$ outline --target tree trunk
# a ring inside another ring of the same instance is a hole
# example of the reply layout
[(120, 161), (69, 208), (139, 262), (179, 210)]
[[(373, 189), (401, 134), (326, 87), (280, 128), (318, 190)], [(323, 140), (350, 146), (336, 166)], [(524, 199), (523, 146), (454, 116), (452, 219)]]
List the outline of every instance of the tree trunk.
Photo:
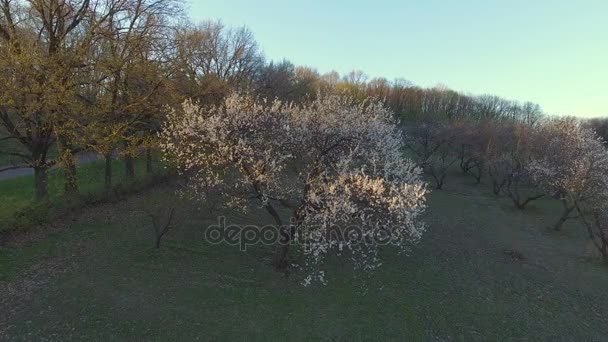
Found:
[(571, 217), (569, 217), (571, 212), (575, 209), (575, 206), (569, 207), (566, 202), (563, 202), (563, 209), (562, 214), (559, 219), (555, 224), (553, 228), (556, 231), (560, 231), (563, 224)]
[(477, 166), (477, 174), (473, 174), (474, 179), (475, 177), (476, 183), (476, 184), (480, 184), (481, 182), (482, 177), (483, 173), (483, 166)]
[(469, 170), (469, 168), (465, 150), (465, 145), (462, 145), (461, 144), (459, 153), (460, 152), (459, 156), (460, 162), (460, 167), (463, 175), (467, 174)]
[(275, 251), (272, 262), (273, 267), (277, 271), (283, 271), (287, 270), (288, 262), (289, 245), (291, 238), (291, 232), (287, 229), (283, 225), (281, 218), (272, 205), (267, 204), (264, 206), (267, 211), (274, 219), (278, 229), (280, 236), (280, 238), (276, 246)]
[(522, 210), (524, 210), (527, 205), (531, 202), (539, 199), (545, 196), (542, 194), (540, 195), (533, 196), (531, 197), (527, 197), (523, 202), (518, 199), (513, 198), (514, 203), (517, 209)]
[(508, 195), (512, 200), (516, 208), (520, 210), (524, 210), (527, 205), (531, 202), (539, 199), (545, 196), (542, 194), (538, 194), (531, 196), (527, 196), (523, 201), (520, 193), (519, 180), (516, 178), (510, 177), (507, 183), (506, 187), (506, 191)]
[(105, 161), (105, 188), (106, 190), (110, 190), (112, 185), (112, 153), (110, 152), (111, 153), (104, 155)]
[(460, 168), (461, 170), (463, 175), (467, 173), (467, 169), (465, 163), (464, 158), (461, 157), (460, 162)]
[(77, 162), (76, 158), (74, 154), (74, 149), (67, 143), (65, 138), (60, 136), (58, 139), (58, 143), (61, 155), (60, 160), (64, 176), (64, 193), (69, 196), (74, 195), (78, 193), (77, 177), (77, 173), (76, 166)]
[(77, 177), (76, 160), (74, 156), (71, 151), (66, 151), (67, 155), (64, 155), (62, 159), (63, 163), (64, 181), (64, 191), (66, 195), (74, 195), (78, 193)]
[(497, 196), (499, 196), (501, 193), (503, 186), (504, 188), (505, 181), (499, 182), (495, 177), (492, 182), (493, 182), (493, 194)]
[(132, 179), (135, 178), (135, 174), (134, 161), (132, 157), (130, 156), (125, 156), (125, 166), (126, 176), (128, 179)]
[(35, 197), (38, 202), (48, 197), (48, 169), (46, 165), (35, 165), (34, 168), (35, 192)]
[(64, 176), (65, 180), (64, 189), (66, 195), (74, 195), (78, 194), (77, 173), (75, 158), (72, 157), (72, 162), (68, 165), (64, 166)]
[(513, 199), (514, 204), (517, 209), (520, 210), (524, 210), (528, 202), (529, 204), (529, 200), (523, 201), (525, 202), (520, 202), (517, 200)]
[(289, 233), (282, 228), (280, 228), (280, 232), (283, 240), (283, 236), (287, 238), (285, 242), (281, 242), (276, 246), (275, 253), (273, 257), (273, 261), (272, 263), (275, 270), (280, 271), (286, 271), (288, 264), (289, 242)]
[(436, 185), (435, 188), (437, 190), (441, 190), (443, 187), (445, 176), (446, 175), (437, 176), (433, 175), (433, 177), (435, 180)]
[(600, 251), (604, 260), (608, 261), (608, 237), (605, 232), (602, 226), (598, 224), (600, 242), (601, 246)]
[[(592, 243), (600, 252), (604, 260), (608, 261), (608, 237), (605, 233), (602, 219), (600, 217), (600, 213), (597, 209), (593, 211), (593, 221), (588, 220), (579, 206), (576, 207), (576, 208), (585, 226), (586, 226), (589, 237)], [(596, 233), (594, 230), (597, 230), (597, 235)]]
[[(127, 179), (131, 179), (135, 178), (135, 173), (134, 160), (132, 156), (130, 154), (128, 150), (124, 157), (125, 165), (125, 170)], [(128, 141), (124, 142), (125, 149), (128, 149), (129, 145), (130, 145)]]
[(152, 172), (152, 152), (150, 148), (146, 148), (146, 170), (147, 174), (151, 174)]

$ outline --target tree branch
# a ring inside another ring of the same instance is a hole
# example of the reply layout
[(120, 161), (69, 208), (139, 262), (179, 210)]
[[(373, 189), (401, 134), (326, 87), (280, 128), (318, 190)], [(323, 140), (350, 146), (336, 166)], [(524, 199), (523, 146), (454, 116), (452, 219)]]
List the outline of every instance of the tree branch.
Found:
[(33, 167), (29, 164), (22, 164), (18, 165), (14, 165), (2, 167), (0, 167), (0, 173), (11, 170), (18, 169), (30, 168)]

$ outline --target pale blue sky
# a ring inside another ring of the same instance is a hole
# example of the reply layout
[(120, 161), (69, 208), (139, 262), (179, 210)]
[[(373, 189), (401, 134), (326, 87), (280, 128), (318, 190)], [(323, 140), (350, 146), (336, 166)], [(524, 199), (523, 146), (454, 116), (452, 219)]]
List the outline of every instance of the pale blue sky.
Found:
[(226, 24), (237, 26), (246, 25), (255, 35), (267, 58), (277, 60), (287, 58), (295, 64), (314, 67), (323, 73), (334, 69), (342, 74), (357, 68), (372, 76), (383, 76), (391, 79), (402, 77), (422, 86), (446, 85), (455, 90), (477, 94), (492, 93), (506, 98), (538, 102), (548, 113), (587, 116), (608, 115), (608, 0), (418, 0), (335, 1), (323, 0), (293, 1), (266, 0), (192, 0), (189, 13), (193, 21), (220, 19)]

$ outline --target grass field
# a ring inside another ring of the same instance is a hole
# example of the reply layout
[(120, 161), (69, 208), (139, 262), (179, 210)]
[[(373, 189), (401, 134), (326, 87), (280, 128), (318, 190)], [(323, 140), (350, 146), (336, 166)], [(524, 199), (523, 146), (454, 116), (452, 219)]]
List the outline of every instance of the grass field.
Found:
[[(7, 180), (0, 180), (0, 198), (2, 202), (0, 209), (0, 232), (12, 229), (15, 224), (19, 225), (24, 222), (15, 222), (15, 214), (21, 211), (25, 214), (42, 210), (48, 206), (52, 210), (59, 211), (69, 205), (64, 197), (64, 182), (63, 171), (58, 168), (54, 168), (49, 171), (48, 185), (49, 193), (48, 203), (41, 205), (34, 204), (34, 180), (32, 175), (22, 176)], [(95, 161), (78, 166), (78, 181), (79, 193), (86, 198), (99, 197), (104, 195), (104, 161)], [(113, 161), (113, 183), (116, 188), (131, 186), (132, 182), (144, 182), (147, 178), (144, 158), (137, 158), (135, 162), (136, 180), (127, 180), (123, 161), (118, 158)], [(155, 162), (153, 167), (158, 171), (162, 166)], [(31, 220), (36, 220), (36, 217), (30, 217)], [(33, 205), (36, 209), (32, 210)]]
[[(170, 186), (162, 186), (120, 202), (84, 210), (0, 249), (0, 338), (47, 339), (126, 340), (138, 336), (139, 340), (218, 339), (255, 340), (383, 340), (391, 339), (486, 340), (524, 339), (531, 340), (606, 340), (608, 336), (608, 267), (589, 258), (588, 243), (577, 221), (568, 222), (563, 232), (555, 233), (548, 229), (559, 210), (559, 203), (546, 200), (523, 212), (513, 209), (508, 200), (497, 200), (485, 186), (475, 186), (465, 177), (447, 179), (446, 190), (431, 193), (425, 219), (429, 227), (422, 241), (409, 256), (401, 256), (389, 249), (383, 251), (384, 266), (369, 278), (354, 274), (344, 260), (331, 260), (326, 266), (329, 284), (304, 288), (300, 284), (302, 274), (294, 272), (287, 277), (274, 272), (269, 265), (271, 248), (259, 246), (240, 253), (236, 247), (206, 244), (202, 240), (203, 227), (215, 222), (216, 213), (196, 209), (179, 200)], [(167, 235), (160, 250), (153, 250), (153, 231), (148, 213), (172, 205), (178, 205), (174, 227)], [(261, 223), (270, 221), (264, 212), (254, 208), (247, 214), (226, 213), (230, 223)]]

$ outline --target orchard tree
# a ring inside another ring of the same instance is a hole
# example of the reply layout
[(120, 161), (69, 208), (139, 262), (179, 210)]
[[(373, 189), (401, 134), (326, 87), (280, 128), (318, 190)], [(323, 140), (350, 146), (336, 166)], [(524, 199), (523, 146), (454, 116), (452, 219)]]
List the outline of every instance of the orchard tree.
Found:
[(539, 134), (544, 140), (536, 144), (535, 157), (530, 166), (532, 178), (541, 185), (546, 193), (560, 200), (563, 205), (563, 211), (559, 219), (554, 226), (554, 230), (559, 230), (565, 221), (575, 216), (578, 208), (582, 208), (595, 202), (604, 202), (608, 196), (608, 176), (606, 172), (608, 168), (608, 152), (604, 146), (603, 141), (596, 135), (594, 131), (586, 127), (578, 120), (571, 118), (561, 118), (545, 121), (539, 129)]
[(608, 143), (608, 118), (594, 118), (588, 120), (584, 123), (587, 127), (595, 131), (597, 135), (601, 137), (603, 139), (604, 143)]
[(544, 193), (532, 179), (530, 172), (530, 165), (534, 157), (534, 152), (536, 144), (541, 142), (536, 130), (524, 124), (515, 122), (496, 122), (488, 127), (489, 142), (485, 151), (485, 157), (489, 176), (492, 181), (493, 191), (496, 195), (506, 193), (511, 199), (516, 208), (523, 209), (530, 203), (543, 197)]
[[(389, 233), (394, 244), (404, 248), (420, 239), (425, 227), (417, 221), (425, 207), (426, 185), (420, 178), (421, 170), (413, 163), (402, 156), (402, 139), (391, 112), (378, 102), (358, 103), (350, 97), (319, 95), (315, 101), (300, 106), (288, 105), (278, 102), (257, 102), (248, 96), (230, 95), (222, 106), (200, 107), (187, 102), (181, 110), (172, 111), (161, 134), (162, 146), (168, 157), (176, 162), (180, 171), (189, 178), (192, 188), (203, 200), (210, 187), (221, 187), (227, 204), (244, 207), (249, 198), (255, 198), (273, 218), (280, 229), (281, 240), (277, 243), (273, 266), (282, 271), (288, 266), (288, 244), (295, 238), (302, 242), (311, 267), (319, 266), (327, 252), (336, 249), (351, 253), (356, 266), (363, 269), (372, 269), (379, 265), (374, 237), (378, 234)], [(359, 227), (359, 236), (371, 243), (358, 243), (347, 236), (333, 234), (337, 231), (343, 231), (348, 224)], [(279, 212), (278, 207), (289, 207), (291, 224)], [(322, 280), (322, 272), (314, 272), (304, 281)]]
[(515, 207), (519, 209), (524, 209), (528, 204), (545, 196), (542, 188), (533, 179), (531, 173), (531, 163), (534, 157), (535, 149), (541, 140), (536, 129), (521, 123), (515, 123), (511, 125), (507, 125), (509, 139), (504, 154), (504, 160), (508, 166), (508, 173), (506, 188), (506, 193), (511, 199)]
[(428, 174), (432, 176), (435, 182), (435, 189), (441, 190), (443, 186), (449, 169), (458, 159), (452, 148), (452, 145), (455, 140), (455, 132), (449, 124), (438, 121), (427, 121), (423, 122), (411, 123), (406, 124), (405, 133), (405, 145), (414, 155), (416, 160)]
[(488, 135), (484, 128), (484, 123), (467, 120), (453, 122), (453, 128), (456, 132), (454, 136), (455, 137), (454, 146), (462, 173), (473, 176), (478, 184), (481, 182), (485, 167), (485, 161), (484, 157), (485, 151), (488, 147)]
[(608, 213), (606, 203), (596, 203), (591, 209), (584, 212), (579, 207), (578, 211), (581, 216), (590, 238), (593, 244), (600, 253), (604, 260), (608, 260)]
[(493, 193), (496, 195), (502, 194), (511, 174), (511, 166), (506, 152), (511, 146), (511, 137), (508, 130), (504, 126), (497, 122), (486, 127), (487, 134), (490, 138), (483, 152), (484, 161), (487, 166), (488, 177), (491, 179)]

